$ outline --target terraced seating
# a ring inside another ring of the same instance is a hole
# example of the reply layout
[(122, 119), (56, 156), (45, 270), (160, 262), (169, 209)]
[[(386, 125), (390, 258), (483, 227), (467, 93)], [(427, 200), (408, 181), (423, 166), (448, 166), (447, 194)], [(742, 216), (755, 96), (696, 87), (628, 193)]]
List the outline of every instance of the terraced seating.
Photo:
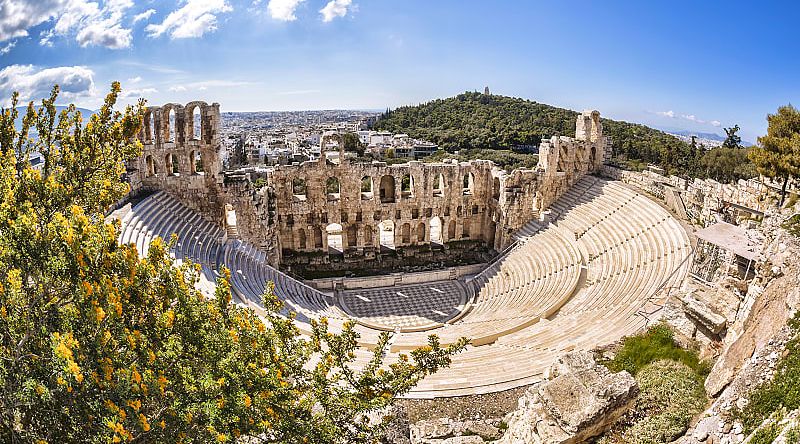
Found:
[[(427, 344), (427, 335), (436, 333), (445, 344), (464, 336), (472, 339), (470, 347), (454, 359), (451, 367), (426, 378), (407, 396), (419, 398), (442, 397), (494, 392), (536, 382), (557, 356), (573, 349), (589, 349), (639, 331), (648, 321), (641, 312), (652, 312), (659, 289), (680, 285), (687, 274), (691, 247), (687, 233), (660, 205), (619, 183), (586, 176), (551, 206), (546, 222), (531, 221), (514, 234), (515, 243), (487, 268), (462, 284), (470, 298), (461, 314), (434, 329), (423, 331), (395, 331), (385, 353), (389, 361), (397, 359), (399, 353)], [(180, 260), (190, 259), (201, 264), (209, 278), (200, 283), (206, 293), (213, 292), (214, 270), (225, 264), (231, 271), (236, 302), (263, 313), (260, 301), (267, 281), (275, 282), (275, 294), (285, 305), (283, 314), (296, 313), (295, 321), (302, 332), (309, 332), (309, 320), (327, 316), (331, 331), (338, 331), (349, 318), (331, 295), (317, 291), (269, 266), (264, 253), (250, 244), (237, 240), (222, 245), (223, 232), (214, 224), (205, 220), (164, 193), (156, 193), (136, 205), (124, 218), (120, 242), (135, 244), (143, 255), (156, 235), (167, 239), (173, 231), (178, 236), (171, 253)], [(367, 362), (380, 333), (365, 322), (356, 326), (363, 348), (357, 354), (357, 364)], [(402, 287), (393, 287), (392, 293), (402, 292)], [(368, 296), (370, 290), (358, 291)], [(434, 282), (424, 287), (437, 287)]]
[[(541, 378), (542, 373), (559, 354), (576, 349), (589, 349), (637, 332), (647, 324), (647, 319), (638, 313), (649, 304), (659, 288), (679, 286), (688, 272), (691, 249), (688, 236), (679, 223), (657, 204), (618, 183), (591, 178), (592, 185), (568, 203), (560, 201), (554, 225), (571, 233), (579, 250), (587, 252), (586, 281), (576, 294), (552, 316), (516, 332), (501, 336), (491, 345), (469, 348), (443, 373), (433, 375), (423, 380), (410, 396), (424, 398), (494, 392), (535, 382)], [(538, 243), (538, 236), (532, 236), (525, 243)]]

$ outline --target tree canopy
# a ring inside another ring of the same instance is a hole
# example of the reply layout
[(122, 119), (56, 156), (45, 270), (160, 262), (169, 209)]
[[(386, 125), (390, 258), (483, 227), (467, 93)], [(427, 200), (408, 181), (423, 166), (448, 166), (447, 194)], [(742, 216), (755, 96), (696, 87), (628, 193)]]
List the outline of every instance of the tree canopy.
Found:
[[(467, 340), (442, 348), (436, 339), (392, 364), (383, 363), (382, 352), (389, 335), (383, 335), (368, 365), (358, 371), (353, 367), (358, 337), (349, 323), (340, 334), (329, 333), (325, 319), (312, 323), (312, 335), (302, 337), (292, 321), (277, 315), (280, 304), (269, 291), (264, 295), (265, 316), (230, 303), (229, 271), (222, 269), (213, 300), (195, 290), (199, 268), (189, 262), (177, 265), (168, 253), (169, 243), (156, 238), (145, 258), (140, 258), (135, 246), (117, 244), (119, 222), (106, 222), (104, 212), (127, 192), (128, 186), (120, 180), (125, 160), (140, 155), (141, 145), (136, 139), (144, 114), (143, 102), (118, 112), (114, 107), (121, 88), (115, 82), (100, 111), (85, 122), (73, 106), (58, 113), (54, 105), (58, 89), (37, 109), (30, 103), (20, 131), (15, 128), (17, 95), (9, 109), (0, 111), (0, 392), (0, 442), (160, 442), (232, 442), (245, 435), (253, 442), (374, 442), (382, 432), (382, 422), (370, 423), (367, 416), (391, 404), (395, 396), (409, 391), (421, 378), (449, 364), (452, 355), (462, 348)], [(33, 169), (27, 159), (34, 150), (44, 155), (42, 170)]]
[(780, 204), (782, 205), (788, 179), (800, 175), (800, 112), (791, 105), (779, 107), (776, 114), (767, 115), (768, 126), (767, 135), (758, 138), (759, 146), (752, 149), (750, 153), (750, 157), (759, 173), (765, 176), (783, 181)]
[[(539, 144), (543, 140), (555, 135), (574, 135), (577, 112), (523, 99), (496, 95), (487, 95), (474, 92), (467, 92), (454, 97), (434, 100), (417, 106), (406, 106), (385, 112), (375, 125), (376, 129), (406, 133), (413, 137), (432, 141), (449, 152), (458, 150), (466, 155), (473, 155), (491, 150), (507, 150)], [(701, 160), (705, 152), (701, 147), (693, 146), (673, 136), (644, 125), (602, 118), (604, 134), (612, 138), (616, 163), (627, 167), (630, 163), (659, 165), (670, 173), (688, 177), (704, 177), (715, 172), (718, 168), (708, 168)], [(728, 152), (718, 152), (709, 162), (721, 160), (721, 155), (732, 154)], [(527, 165), (527, 161), (515, 162), (509, 161), (508, 166)], [(739, 154), (725, 161), (741, 161)], [(718, 180), (726, 180), (727, 177), (712, 177)]]

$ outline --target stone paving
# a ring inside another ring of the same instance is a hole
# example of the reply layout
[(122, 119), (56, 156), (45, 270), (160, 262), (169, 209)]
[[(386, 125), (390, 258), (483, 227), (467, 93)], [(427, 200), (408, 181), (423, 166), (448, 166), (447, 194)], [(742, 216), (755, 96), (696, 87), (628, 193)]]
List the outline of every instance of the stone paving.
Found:
[(338, 297), (340, 307), (351, 316), (365, 323), (378, 328), (405, 331), (434, 328), (458, 315), (466, 305), (466, 292), (458, 281), (438, 281), (429, 283), (391, 287), (351, 290), (341, 292)]

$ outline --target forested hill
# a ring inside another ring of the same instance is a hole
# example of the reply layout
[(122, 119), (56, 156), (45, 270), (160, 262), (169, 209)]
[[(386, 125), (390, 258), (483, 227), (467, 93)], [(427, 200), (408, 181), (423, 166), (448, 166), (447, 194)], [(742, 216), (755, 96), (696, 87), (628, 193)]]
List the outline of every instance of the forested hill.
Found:
[[(577, 112), (519, 98), (470, 92), (466, 92), (455, 97), (435, 100), (416, 106), (405, 106), (385, 113), (375, 125), (376, 129), (405, 133), (413, 137), (431, 140), (447, 151), (470, 148), (508, 149), (520, 145), (538, 145), (541, 140), (556, 135), (574, 136)], [(686, 143), (671, 135), (639, 124), (603, 119), (604, 133), (612, 138), (616, 155), (623, 157), (661, 165), (670, 169), (691, 167), (697, 156)]]

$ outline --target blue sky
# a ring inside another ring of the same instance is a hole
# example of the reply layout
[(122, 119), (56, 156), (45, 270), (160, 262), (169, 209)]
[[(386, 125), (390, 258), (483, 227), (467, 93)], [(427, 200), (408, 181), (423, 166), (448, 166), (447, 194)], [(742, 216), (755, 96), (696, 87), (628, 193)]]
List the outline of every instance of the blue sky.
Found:
[(741, 125), (743, 137), (752, 141), (766, 130), (765, 115), (783, 104), (800, 102), (800, 58), (797, 54), (800, 2), (482, 1), (426, 0), (0, 0), (0, 95), (19, 89), (25, 98), (40, 98), (54, 81), (64, 85), (66, 99), (90, 108), (97, 107), (111, 80), (121, 80), (129, 102), (142, 95), (152, 104), (200, 99), (219, 102), (224, 111), (280, 110), (345, 108), (379, 109), (417, 103), (489, 86), (493, 93), (517, 96), (571, 109), (598, 108), (605, 116), (652, 125), (722, 133), (722, 126)]

